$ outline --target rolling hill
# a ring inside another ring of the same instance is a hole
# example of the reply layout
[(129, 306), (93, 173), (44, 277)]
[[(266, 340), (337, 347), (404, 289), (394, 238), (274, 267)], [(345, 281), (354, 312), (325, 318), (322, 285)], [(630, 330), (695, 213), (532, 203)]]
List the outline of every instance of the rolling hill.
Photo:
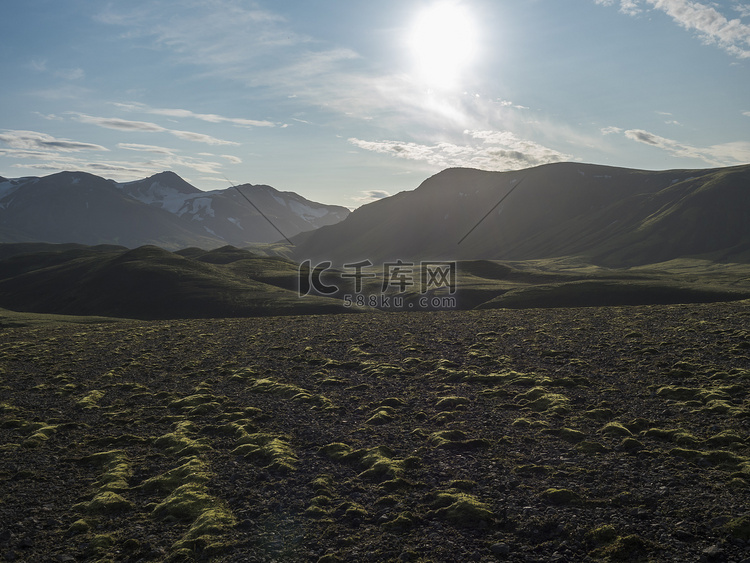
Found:
[(155, 246), (147, 246), (131, 249), (106, 246), (88, 247), (77, 245), (18, 245), (0, 245), (0, 275), (0, 307), (15, 311), (81, 315), (94, 315), (143, 319), (233, 317), (342, 312), (346, 311), (339, 300), (312, 296), (300, 300), (293, 285), (297, 274), (297, 265), (285, 259), (259, 257), (249, 252), (230, 247), (194, 253), (190, 248), (181, 254), (170, 252)]

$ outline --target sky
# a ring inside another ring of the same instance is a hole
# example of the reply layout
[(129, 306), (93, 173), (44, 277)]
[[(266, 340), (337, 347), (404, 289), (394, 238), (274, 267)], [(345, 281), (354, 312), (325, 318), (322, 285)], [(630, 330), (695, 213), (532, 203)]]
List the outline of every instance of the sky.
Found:
[(137, 180), (170, 169), (201, 190), (225, 189), (232, 184), (266, 184), (319, 202), (353, 207), (418, 186), (424, 179), (450, 166), (506, 171), (565, 160), (651, 170), (732, 166), (750, 162), (750, 1), (626, 0), (4, 0), (0, 12), (5, 23), (0, 48), (0, 177), (42, 176), (65, 170), (85, 171), (119, 181)]

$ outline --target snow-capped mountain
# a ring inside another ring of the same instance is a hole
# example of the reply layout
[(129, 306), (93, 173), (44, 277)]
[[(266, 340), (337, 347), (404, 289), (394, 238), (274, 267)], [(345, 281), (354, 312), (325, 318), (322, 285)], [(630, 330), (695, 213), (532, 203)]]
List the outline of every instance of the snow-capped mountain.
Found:
[(240, 246), (256, 243), (273, 242), (343, 220), (350, 213), (346, 208), (312, 202), (293, 192), (281, 192), (269, 186), (247, 184), (222, 190), (202, 191), (171, 172), (164, 172), (142, 180), (120, 183), (83, 172), (64, 172), (40, 178), (34, 177), (11, 179), (0, 178), (0, 242), (42, 241), (47, 242), (75, 242), (85, 244), (117, 244), (129, 247), (153, 244), (169, 249), (177, 249), (189, 246), (212, 248), (229, 244)]

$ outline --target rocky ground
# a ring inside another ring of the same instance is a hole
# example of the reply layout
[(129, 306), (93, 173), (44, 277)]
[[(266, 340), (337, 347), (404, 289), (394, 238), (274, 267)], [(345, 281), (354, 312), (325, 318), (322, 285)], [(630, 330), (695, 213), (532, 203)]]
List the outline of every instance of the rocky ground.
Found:
[(741, 302), (706, 305), (388, 314), (11, 326), (0, 329), (0, 558), (9, 561), (496, 561), (750, 561), (750, 307)]

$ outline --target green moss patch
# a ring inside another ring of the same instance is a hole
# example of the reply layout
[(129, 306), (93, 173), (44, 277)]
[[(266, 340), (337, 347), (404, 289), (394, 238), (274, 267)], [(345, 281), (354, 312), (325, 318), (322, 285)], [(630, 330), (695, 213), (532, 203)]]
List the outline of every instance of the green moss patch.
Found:
[[(393, 479), (401, 474), (403, 467), (403, 461), (394, 458), (394, 451), (384, 445), (365, 451), (361, 457), (360, 465), (367, 468), (359, 476), (367, 479), (380, 480)], [(357, 453), (351, 454), (356, 457)]]
[(448, 396), (446, 397), (439, 398), (436, 404), (436, 409), (443, 411), (447, 411), (452, 410), (460, 406), (466, 405), (470, 403), (469, 399), (465, 397), (455, 396)]
[(394, 409), (390, 407), (384, 406), (375, 411), (366, 421), (365, 423), (369, 425), (381, 425), (386, 424), (394, 420)]
[(174, 490), (180, 486), (186, 484), (202, 484), (210, 481), (210, 475), (204, 462), (198, 457), (194, 456), (183, 464), (168, 471), (162, 474), (148, 479), (139, 486), (148, 491), (156, 491), (169, 492)]
[(473, 495), (458, 490), (448, 490), (436, 494), (431, 506), (434, 510), (429, 515), (445, 520), (456, 526), (475, 528), (486, 528), (495, 518), (488, 505), (480, 501)]
[(580, 505), (583, 500), (580, 494), (568, 489), (549, 488), (541, 494), (542, 498), (555, 505)]
[(585, 454), (594, 454), (603, 453), (608, 451), (606, 447), (598, 442), (592, 441), (587, 441), (585, 440), (581, 442), (576, 446), (577, 450)]
[(31, 434), (24, 440), (20, 443), (23, 447), (32, 448), (40, 446), (48, 440), (52, 435), (56, 433), (59, 425), (54, 425), (41, 422), (35, 422), (33, 423), (25, 423), (23, 426), (24, 430), (31, 430)]
[(607, 524), (589, 531), (585, 537), (588, 542), (598, 546), (609, 544), (617, 539), (618, 535), (614, 526)]
[(99, 390), (93, 390), (76, 402), (76, 407), (83, 410), (89, 409), (98, 408), (98, 403), (104, 396), (106, 392)]
[(251, 460), (263, 466), (264, 468), (280, 472), (286, 472), (294, 470), (297, 459), (292, 448), (285, 437), (260, 432), (258, 433), (246, 434), (239, 439), (235, 448), (232, 453), (242, 456), (246, 459)]
[(342, 461), (348, 458), (348, 456), (353, 452), (352, 447), (344, 443), (337, 442), (326, 445), (320, 448), (319, 451), (330, 459), (337, 461)]
[(201, 558), (209, 557), (224, 550), (229, 545), (220, 541), (220, 537), (228, 532), (236, 523), (236, 519), (228, 508), (223, 503), (215, 502), (212, 506), (203, 509), (191, 524), (189, 528), (182, 538), (173, 544), (172, 549), (176, 551), (187, 549), (201, 554)]
[(119, 494), (112, 491), (102, 491), (96, 495), (89, 501), (75, 505), (74, 508), (90, 514), (95, 514), (106, 515), (124, 511), (128, 511), (133, 509), (133, 504)]
[(745, 541), (750, 541), (750, 516), (744, 516), (729, 521), (725, 526), (726, 530), (731, 537)]
[(519, 406), (530, 409), (535, 412), (547, 412), (551, 414), (563, 414), (569, 412), (569, 399), (562, 394), (549, 392), (542, 387), (534, 387), (529, 390), (516, 396), (516, 401)]
[(468, 439), (466, 433), (457, 429), (449, 429), (432, 433), (429, 437), (429, 441), (438, 447), (449, 449), (460, 450), (477, 449), (489, 447), (490, 442), (483, 439)]
[(606, 546), (595, 550), (590, 554), (597, 558), (604, 558), (610, 561), (635, 562), (650, 560), (655, 560), (653, 556), (659, 549), (658, 545), (651, 541), (643, 538), (637, 535), (630, 535), (623, 537), (619, 537)]
[(414, 527), (419, 523), (420, 519), (411, 512), (408, 511), (400, 513), (392, 520), (388, 521), (383, 524), (383, 528), (394, 533), (401, 533), (406, 532)]
[(180, 486), (170, 493), (168, 497), (158, 504), (153, 510), (153, 515), (158, 518), (165, 518), (170, 517), (174, 519), (183, 521), (192, 520), (198, 517), (204, 510), (209, 508), (214, 504), (215, 500), (207, 491), (203, 484), (188, 483)]
[(312, 393), (306, 389), (293, 384), (285, 383), (269, 378), (262, 378), (254, 381), (250, 388), (250, 390), (255, 392), (276, 395), (296, 401), (306, 402), (322, 408), (332, 408), (333, 404), (328, 398), (322, 395)]
[(599, 432), (605, 435), (612, 436), (628, 437), (634, 435), (631, 431), (620, 422), (610, 422), (601, 428)]

